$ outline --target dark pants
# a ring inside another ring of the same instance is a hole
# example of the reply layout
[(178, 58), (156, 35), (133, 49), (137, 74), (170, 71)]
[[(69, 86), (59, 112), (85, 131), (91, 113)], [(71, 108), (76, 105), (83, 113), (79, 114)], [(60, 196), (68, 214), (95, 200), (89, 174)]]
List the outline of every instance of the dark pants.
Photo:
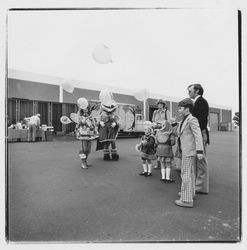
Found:
[(204, 131), (203, 129), (202, 134), (203, 141), (204, 147), (204, 157), (202, 160), (198, 160), (197, 158), (196, 165), (196, 191), (202, 192), (205, 193), (209, 193), (209, 175), (208, 162), (206, 156), (207, 135), (206, 130), (205, 129)]
[(106, 141), (105, 143), (104, 141), (103, 148), (103, 154), (108, 157), (110, 154), (110, 144), (111, 146), (111, 154), (114, 159), (115, 156), (118, 157), (117, 154), (116, 142), (114, 141)]
[(104, 149), (109, 149), (110, 147), (111, 144), (111, 149), (116, 149), (116, 142), (114, 141), (107, 141), (105, 142), (104, 143)]

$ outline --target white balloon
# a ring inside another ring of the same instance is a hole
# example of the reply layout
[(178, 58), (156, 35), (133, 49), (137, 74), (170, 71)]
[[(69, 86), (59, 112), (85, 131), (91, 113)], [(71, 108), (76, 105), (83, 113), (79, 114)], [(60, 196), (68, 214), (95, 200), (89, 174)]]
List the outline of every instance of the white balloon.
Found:
[(73, 122), (78, 123), (79, 123), (79, 118), (77, 113), (71, 113), (70, 116), (70, 118)]
[(74, 89), (73, 82), (71, 79), (63, 79), (61, 84), (63, 88), (66, 92), (73, 93)]
[(147, 100), (149, 98), (150, 94), (148, 90), (147, 89), (143, 89), (138, 91), (137, 90), (134, 94), (134, 96), (137, 100), (142, 101)]
[(150, 127), (152, 127), (152, 122), (150, 121), (146, 121), (148, 120), (144, 121), (143, 125), (144, 129), (146, 129)]
[(63, 124), (68, 124), (72, 122), (67, 116), (63, 116), (60, 118), (60, 122)]
[(86, 109), (88, 107), (88, 103), (87, 99), (86, 99), (82, 97), (83, 98), (79, 98), (77, 101), (77, 104), (80, 109)]
[(98, 44), (98, 45), (94, 47), (92, 54), (93, 57), (96, 62), (102, 64), (106, 64), (112, 62), (111, 53), (110, 49), (105, 45), (103, 44)]

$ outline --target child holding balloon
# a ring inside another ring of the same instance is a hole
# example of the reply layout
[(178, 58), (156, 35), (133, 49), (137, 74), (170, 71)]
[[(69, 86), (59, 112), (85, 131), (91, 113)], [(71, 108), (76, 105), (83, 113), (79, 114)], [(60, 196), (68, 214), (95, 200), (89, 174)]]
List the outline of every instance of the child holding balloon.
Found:
[(145, 135), (142, 137), (141, 142), (137, 147), (139, 149), (141, 158), (142, 160), (143, 171), (139, 173), (139, 175), (147, 177), (152, 176), (152, 165), (151, 161), (156, 159), (156, 155), (155, 154), (156, 150), (155, 147), (156, 143), (156, 139), (154, 135), (153, 134), (153, 130), (151, 126), (150, 127), (146, 127), (144, 130)]

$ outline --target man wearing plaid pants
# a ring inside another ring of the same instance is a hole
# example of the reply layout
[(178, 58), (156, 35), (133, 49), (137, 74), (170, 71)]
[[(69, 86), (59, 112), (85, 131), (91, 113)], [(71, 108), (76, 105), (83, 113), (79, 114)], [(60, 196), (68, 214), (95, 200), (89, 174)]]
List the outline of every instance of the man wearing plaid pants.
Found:
[(201, 132), (198, 121), (196, 118), (191, 115), (192, 110), (194, 105), (192, 99), (186, 98), (178, 103), (178, 111), (184, 119), (179, 123), (177, 130), (178, 139), (178, 143), (179, 149), (182, 155), (181, 175), (182, 183), (181, 188), (181, 192), (179, 192), (180, 199), (175, 201), (176, 205), (184, 207), (193, 207), (193, 198), (195, 195), (195, 174), (196, 156), (199, 160), (203, 159), (203, 144)]

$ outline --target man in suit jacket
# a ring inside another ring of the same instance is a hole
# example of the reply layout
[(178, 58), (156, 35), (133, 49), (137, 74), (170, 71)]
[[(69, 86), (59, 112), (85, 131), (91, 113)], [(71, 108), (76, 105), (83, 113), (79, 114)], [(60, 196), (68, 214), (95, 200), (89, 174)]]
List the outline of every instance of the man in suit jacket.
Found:
[(209, 144), (209, 133), (207, 127), (208, 122), (209, 106), (207, 101), (202, 97), (204, 91), (201, 85), (199, 84), (193, 84), (188, 86), (188, 93), (190, 97), (194, 102), (194, 107), (192, 113), (192, 115), (198, 119), (203, 139), (204, 151), (204, 157), (201, 161), (197, 160), (196, 175), (196, 193), (207, 194), (209, 193), (209, 176), (208, 165), (206, 157), (206, 145)]
[(182, 181), (181, 188), (181, 192), (179, 193), (180, 199), (175, 201), (176, 205), (184, 207), (193, 207), (193, 198), (195, 195), (195, 173), (196, 157), (200, 160), (204, 157), (203, 154), (203, 144), (201, 132), (198, 121), (191, 113), (194, 105), (192, 100), (190, 98), (186, 98), (178, 103), (178, 112), (182, 115), (183, 119), (179, 124), (177, 128), (178, 142), (179, 149), (182, 155), (181, 175)]

